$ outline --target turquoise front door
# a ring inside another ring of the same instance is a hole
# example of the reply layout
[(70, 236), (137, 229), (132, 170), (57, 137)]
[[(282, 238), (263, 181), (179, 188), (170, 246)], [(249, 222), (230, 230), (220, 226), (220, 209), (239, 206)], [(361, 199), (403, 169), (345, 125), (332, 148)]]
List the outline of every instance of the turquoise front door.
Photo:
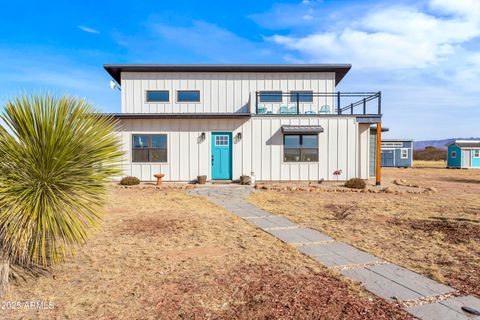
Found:
[(228, 180), (232, 179), (232, 133), (222, 132), (212, 132), (212, 148), (211, 152), (212, 180)]

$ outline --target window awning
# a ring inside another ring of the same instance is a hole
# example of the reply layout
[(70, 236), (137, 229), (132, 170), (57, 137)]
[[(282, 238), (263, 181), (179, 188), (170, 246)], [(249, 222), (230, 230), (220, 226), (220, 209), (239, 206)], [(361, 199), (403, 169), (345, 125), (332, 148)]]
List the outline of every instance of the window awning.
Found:
[(293, 134), (317, 134), (323, 132), (324, 132), (324, 128), (321, 126), (310, 126), (290, 125), (284, 125), (280, 128), (282, 128), (282, 133)]

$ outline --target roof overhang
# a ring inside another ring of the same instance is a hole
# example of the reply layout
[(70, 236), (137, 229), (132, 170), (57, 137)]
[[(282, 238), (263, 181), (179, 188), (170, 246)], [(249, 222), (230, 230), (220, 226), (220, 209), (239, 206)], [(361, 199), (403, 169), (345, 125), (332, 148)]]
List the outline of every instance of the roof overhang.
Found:
[(251, 113), (170, 113), (160, 114), (138, 113), (106, 113), (102, 115), (110, 116), (117, 119), (230, 119), (247, 118), (251, 117)]
[(321, 126), (310, 126), (290, 125), (284, 125), (281, 127), (282, 133), (287, 134), (316, 134), (324, 132), (324, 128)]
[(411, 139), (382, 139), (381, 142), (412, 142), (415, 140)]
[[(381, 128), (381, 132), (389, 132), (389, 128), (385, 127), (382, 126)], [(370, 127), (370, 131), (373, 132), (371, 131), (376, 131), (376, 127), (374, 126), (372, 127)]]
[(369, 115), (368, 114), (364, 115), (355, 115), (356, 119), (356, 122), (359, 123), (369, 124), (380, 123), (381, 121), (382, 115), (380, 114), (373, 114)]
[(351, 64), (104, 64), (105, 69), (117, 83), (121, 84), (121, 73), (124, 72), (209, 72), (293, 72), (335, 72), (336, 85), (340, 82), (351, 68)]
[(457, 141), (453, 141), (445, 145), (448, 146), (452, 145), (454, 144), (461, 148), (480, 148), (480, 140), (455, 140)]

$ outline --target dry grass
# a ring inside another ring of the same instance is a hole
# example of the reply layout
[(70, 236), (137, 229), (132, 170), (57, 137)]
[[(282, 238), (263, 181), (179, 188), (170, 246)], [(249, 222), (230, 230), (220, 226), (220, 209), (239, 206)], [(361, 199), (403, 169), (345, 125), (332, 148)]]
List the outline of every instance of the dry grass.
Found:
[[(480, 295), (480, 218), (480, 171), (439, 169), (393, 169), (384, 169), (384, 186), (397, 187), (391, 182), (404, 178), (407, 182), (425, 187), (434, 187), (439, 192), (415, 194), (405, 192), (397, 193), (351, 193), (268, 191), (258, 192), (251, 196), (252, 202), (268, 210), (283, 215), (296, 222), (323, 231), (337, 239), (367, 250), (389, 261), (399, 264), (470, 293)], [(338, 206), (346, 207), (355, 202), (355, 210), (344, 219), (338, 219)]]
[(414, 160), (413, 162), (413, 166), (417, 168), (446, 168), (447, 164), (447, 162), (443, 160), (434, 161), (420, 160)]
[(355, 285), (342, 280), (304, 255), (204, 199), (189, 196), (180, 190), (137, 189), (112, 189), (103, 229), (90, 239), (74, 258), (55, 269), (51, 275), (15, 285), (3, 300), (10, 301), (39, 301), (54, 302), (54, 310), (0, 310), (0, 318), (81, 319), (258, 319), (319, 319), (404, 319), (410, 317), (397, 306), (371, 296)]

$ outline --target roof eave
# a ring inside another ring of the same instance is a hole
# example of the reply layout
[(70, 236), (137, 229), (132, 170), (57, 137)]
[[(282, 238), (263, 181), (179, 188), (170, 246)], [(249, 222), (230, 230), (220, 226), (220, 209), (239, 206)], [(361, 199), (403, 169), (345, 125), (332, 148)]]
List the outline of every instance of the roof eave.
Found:
[(103, 67), (117, 83), (121, 84), (121, 73), (124, 72), (335, 72), (335, 77), (336, 85), (341, 81), (351, 68), (351, 64), (105, 64)]

